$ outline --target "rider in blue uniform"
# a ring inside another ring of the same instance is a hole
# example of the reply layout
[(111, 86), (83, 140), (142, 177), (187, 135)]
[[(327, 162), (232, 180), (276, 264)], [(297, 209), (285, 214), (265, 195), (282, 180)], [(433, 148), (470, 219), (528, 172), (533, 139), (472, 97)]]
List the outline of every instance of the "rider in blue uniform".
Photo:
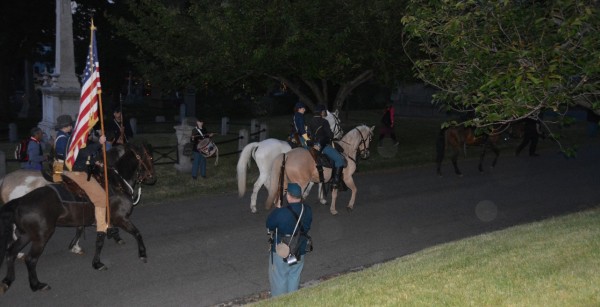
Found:
[(315, 144), (319, 146), (322, 153), (326, 155), (333, 163), (332, 186), (335, 190), (339, 187), (340, 179), (343, 170), (346, 166), (346, 162), (344, 158), (335, 148), (333, 142), (334, 135), (330, 127), (329, 123), (325, 118), (327, 115), (327, 111), (326, 107), (322, 105), (318, 105), (315, 110), (315, 114), (308, 124), (308, 130), (310, 131), (311, 137)]
[(306, 111), (305, 105), (301, 102), (296, 102), (294, 109), (295, 111), (293, 119), (294, 129), (294, 133), (297, 133), (298, 138), (302, 147), (307, 148), (306, 142), (309, 138), (306, 129), (304, 117), (305, 109)]

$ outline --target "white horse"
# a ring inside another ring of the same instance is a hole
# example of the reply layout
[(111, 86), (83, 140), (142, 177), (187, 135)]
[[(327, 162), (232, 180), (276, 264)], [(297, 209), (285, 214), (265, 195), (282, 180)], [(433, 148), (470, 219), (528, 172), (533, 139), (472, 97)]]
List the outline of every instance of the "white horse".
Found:
[[(255, 160), (260, 174), (257, 180), (254, 184), (251, 199), (250, 207), (252, 214), (257, 212), (256, 206), (257, 196), (260, 189), (263, 185), (268, 189), (268, 185), (270, 181), (271, 170), (272, 162), (277, 155), (290, 151), (291, 147), (288, 142), (271, 138), (258, 142), (249, 143), (245, 146), (240, 155), (237, 165), (237, 169), (238, 191), (239, 197), (243, 197), (246, 190), (246, 170), (250, 167), (251, 157)], [(339, 139), (343, 136), (343, 132), (338, 115), (338, 109), (334, 113), (327, 111), (326, 117), (334, 134), (334, 139)], [(303, 196), (306, 197), (309, 193), (314, 183), (310, 183), (304, 192)]]

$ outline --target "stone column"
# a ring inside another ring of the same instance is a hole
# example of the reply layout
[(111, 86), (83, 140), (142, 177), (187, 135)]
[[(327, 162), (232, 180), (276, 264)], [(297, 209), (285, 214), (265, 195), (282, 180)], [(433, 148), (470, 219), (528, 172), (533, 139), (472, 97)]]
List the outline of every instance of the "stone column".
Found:
[(70, 115), (76, 120), (79, 108), (80, 88), (80, 84), (75, 71), (71, 5), (71, 0), (56, 0), (56, 14), (55, 67), (51, 82), (42, 87), (43, 99), (43, 116), (42, 120), (38, 125), (47, 135), (51, 136), (55, 135), (54, 127), (58, 116), (64, 114)]
[(177, 171), (182, 172), (191, 172), (192, 167), (191, 156), (184, 156), (184, 148), (185, 144), (189, 143), (192, 134), (193, 126), (188, 126), (185, 119), (181, 125), (173, 126), (176, 131), (178, 151), (178, 157), (179, 163), (174, 165)]

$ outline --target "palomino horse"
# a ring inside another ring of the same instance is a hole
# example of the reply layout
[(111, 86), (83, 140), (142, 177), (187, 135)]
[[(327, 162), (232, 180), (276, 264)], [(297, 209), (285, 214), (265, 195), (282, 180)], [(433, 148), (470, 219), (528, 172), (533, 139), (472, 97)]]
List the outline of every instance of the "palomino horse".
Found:
[[(16, 198), (21, 197), (37, 188), (51, 184), (40, 171), (22, 169), (10, 173), (0, 179), (0, 198), (4, 204), (11, 200)], [(147, 144), (134, 145), (130, 143), (126, 145), (120, 145), (112, 147), (107, 153), (108, 166), (112, 168), (125, 153), (129, 153), (134, 155), (139, 163), (127, 166), (128, 170), (137, 165), (138, 172), (144, 168), (149, 169), (150, 178), (144, 180), (144, 184), (150, 185), (155, 183), (156, 179), (153, 166), (152, 157), (151, 146)], [(131, 171), (121, 170), (121, 175), (130, 188), (134, 201), (134, 206), (139, 202), (141, 195), (141, 182), (138, 174)], [(69, 246), (71, 252), (82, 255), (83, 251), (79, 245), (78, 240), (84, 228), (79, 227), (74, 238)], [(116, 232), (111, 235), (115, 241), (120, 244), (125, 243)], [(20, 259), (23, 253), (19, 253)], [(135, 189), (137, 185), (137, 192)]]
[[(303, 148), (295, 148), (285, 154), (278, 155), (273, 162), (273, 166), (271, 170), (271, 182), (268, 188), (269, 194), (265, 207), (269, 210), (274, 203), (279, 204), (280, 198), (279, 192), (290, 182), (298, 183), (305, 190), (310, 182), (316, 183), (320, 182), (316, 163), (309, 151)], [(365, 125), (359, 125), (346, 134), (338, 143), (343, 149), (343, 154), (347, 161), (347, 165), (343, 172), (343, 180), (345, 184), (352, 192), (351, 198), (347, 207), (349, 211), (353, 210), (357, 189), (352, 176), (356, 170), (358, 157), (364, 159), (368, 159), (370, 155), (369, 147), (372, 139), (373, 131), (375, 127), (369, 127)], [(333, 189), (331, 193), (332, 197), (330, 208), (331, 214), (337, 215), (336, 207), (337, 189)], [(323, 173), (325, 182), (329, 181), (332, 172), (330, 168), (325, 168)], [(321, 203), (327, 203), (323, 196), (323, 190), (319, 188), (319, 198)]]
[[(84, 204), (76, 203), (64, 204), (56, 190), (70, 185), (66, 177), (65, 182), (41, 187), (19, 198), (10, 201), (0, 209), (0, 267), (6, 255), (7, 269), (7, 274), (0, 284), (0, 293), (6, 292), (15, 279), (15, 259), (18, 252), (31, 242), (31, 247), (28, 252), (25, 260), (28, 271), (30, 287), (34, 291), (51, 289), (48, 285), (39, 281), (37, 276), (36, 267), (44, 248), (58, 226), (72, 227), (91, 226), (94, 222), (94, 205), (88, 202)], [(128, 150), (116, 163), (115, 167), (108, 170), (110, 209), (110, 224), (121, 228), (134, 236), (138, 244), (138, 257), (146, 263), (146, 250), (140, 233), (129, 218), (133, 209), (132, 195), (130, 185), (124, 178), (125, 174), (134, 174), (133, 179), (143, 182), (155, 181), (153, 169), (141, 162), (138, 154)], [(100, 254), (104, 244), (104, 236), (98, 236), (96, 240), (96, 249), (92, 264), (95, 269), (100, 270), (107, 268), (100, 260)], [(17, 239), (13, 242), (11, 238), (13, 226), (16, 226)]]
[(441, 166), (447, 146), (452, 152), (451, 159), (456, 175), (463, 176), (457, 165), (457, 159), (458, 155), (461, 150), (466, 151), (466, 146), (480, 146), (483, 148), (480, 156), (478, 167), (479, 171), (483, 174), (483, 168), (482, 164), (488, 147), (495, 155), (491, 168), (495, 167), (499, 156), (499, 150), (497, 144), (504, 129), (499, 129), (487, 134), (475, 135), (475, 127), (464, 127), (462, 124), (457, 126), (452, 126), (440, 130), (436, 143), (436, 150), (437, 174), (442, 177)]
[[(246, 145), (240, 154), (237, 165), (237, 172), (238, 188), (239, 198), (244, 196), (246, 188), (246, 175), (247, 169), (250, 165), (251, 157), (255, 160), (259, 170), (259, 176), (253, 186), (250, 208), (252, 213), (257, 213), (256, 203), (258, 192), (262, 186), (270, 183), (271, 168), (273, 159), (278, 155), (290, 151), (291, 147), (288, 142), (271, 138), (258, 142), (253, 142)], [(327, 119), (334, 134), (334, 139), (339, 139), (343, 136), (343, 132), (338, 115), (338, 109), (334, 113), (327, 111)], [(313, 183), (311, 182), (303, 195), (306, 197), (310, 191)]]

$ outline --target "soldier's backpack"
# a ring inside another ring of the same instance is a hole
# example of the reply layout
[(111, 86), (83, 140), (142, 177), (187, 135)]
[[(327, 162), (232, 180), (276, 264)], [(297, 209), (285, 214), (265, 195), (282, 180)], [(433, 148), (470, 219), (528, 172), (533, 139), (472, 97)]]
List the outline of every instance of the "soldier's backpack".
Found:
[(18, 144), (15, 149), (14, 156), (15, 154), (15, 159), (21, 162), (27, 162), (29, 159), (27, 152), (27, 148), (29, 143), (29, 139), (28, 138), (26, 139), (22, 139)]

